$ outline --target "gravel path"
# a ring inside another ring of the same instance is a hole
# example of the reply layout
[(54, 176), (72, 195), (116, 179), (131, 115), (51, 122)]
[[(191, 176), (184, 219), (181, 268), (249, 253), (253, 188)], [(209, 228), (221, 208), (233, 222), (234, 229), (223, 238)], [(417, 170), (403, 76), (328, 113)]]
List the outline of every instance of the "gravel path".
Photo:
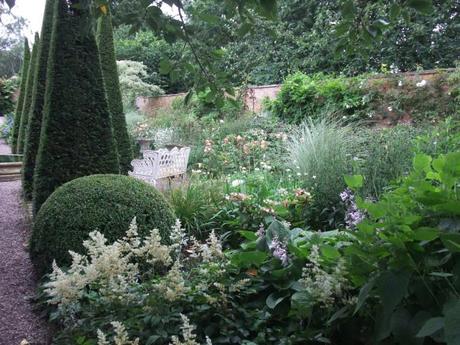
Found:
[[(20, 181), (0, 182), (0, 345), (19, 345), (25, 338), (30, 345), (45, 345), (50, 343), (48, 339), (49, 331), (45, 321), (40, 318), (34, 311), (29, 297), (33, 296), (36, 290), (36, 279), (30, 259), (26, 249), (29, 228), (24, 210), (21, 206), (20, 192), (21, 188)], [(0, 141), (0, 154), (8, 153), (8, 149), (4, 143)]]

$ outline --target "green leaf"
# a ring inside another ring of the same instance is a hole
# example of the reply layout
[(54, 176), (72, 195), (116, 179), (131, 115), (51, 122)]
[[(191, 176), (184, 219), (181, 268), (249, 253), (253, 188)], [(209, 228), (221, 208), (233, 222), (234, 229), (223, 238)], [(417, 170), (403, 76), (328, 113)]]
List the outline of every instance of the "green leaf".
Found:
[(167, 74), (171, 72), (172, 66), (169, 60), (161, 60), (159, 66), (159, 72), (162, 74)]
[(378, 295), (381, 297), (381, 301), (384, 309), (384, 313), (385, 317), (389, 317), (393, 311), (406, 295), (410, 279), (410, 275), (405, 272), (398, 272), (386, 271), (381, 274), (377, 280), (376, 286)]
[(257, 234), (255, 232), (242, 230), (238, 232), (245, 238), (251, 241), (257, 240)]
[(356, 8), (353, 0), (349, 0), (344, 3), (341, 9), (341, 12), (344, 18), (345, 18), (348, 20), (350, 20), (354, 18), (356, 10)]
[(258, 266), (263, 263), (266, 259), (267, 258), (267, 254), (263, 252), (257, 251), (251, 251), (247, 252), (238, 252), (232, 255), (231, 259), (232, 263), (240, 267), (247, 267), (254, 266), (252, 265)]
[(418, 171), (423, 171), (427, 172), (430, 170), (430, 166), (432, 158), (430, 156), (423, 154), (418, 154), (414, 157), (413, 162), (413, 164), (414, 168)]
[(159, 335), (154, 335), (150, 336), (147, 340), (146, 345), (150, 345), (154, 344), (157, 340), (161, 338)]
[(399, 16), (401, 12), (401, 9), (399, 4), (395, 3), (391, 5), (390, 12), (390, 17), (392, 21), (395, 21)]
[(355, 190), (361, 188), (363, 184), (363, 176), (361, 175), (346, 175), (345, 177), (344, 175), (345, 182), (348, 186), (350, 188), (353, 190)]
[(441, 240), (446, 248), (451, 252), (454, 253), (459, 253), (460, 251), (460, 234), (456, 233), (447, 233), (441, 235)]
[(375, 279), (371, 279), (361, 288), (358, 296), (358, 300), (353, 315), (357, 313), (361, 308), (368, 297), (375, 284)]
[(431, 0), (409, 0), (408, 3), (409, 7), (410, 7), (420, 12), (425, 13), (427, 14), (432, 12), (433, 9), (433, 5)]
[(444, 317), (445, 315), (444, 322), (444, 326), (445, 340), (448, 345), (460, 345), (460, 299), (458, 299), (451, 304), (449, 302), (449, 307), (445, 308)]
[(271, 309), (275, 309), (277, 305), (283, 301), (288, 295), (284, 292), (273, 292), (267, 297), (266, 301), (266, 305)]
[(421, 241), (431, 241), (439, 237), (439, 232), (437, 229), (433, 228), (426, 227), (422, 227), (415, 230), (414, 231), (414, 239)]
[(426, 322), (421, 328), (418, 332), (416, 336), (419, 337), (425, 337), (429, 336), (438, 331), (444, 327), (444, 318), (440, 317), (436, 317), (428, 320)]
[(341, 257), (340, 253), (337, 249), (332, 246), (328, 245), (321, 245), (320, 248), (322, 255), (329, 259), (337, 259)]

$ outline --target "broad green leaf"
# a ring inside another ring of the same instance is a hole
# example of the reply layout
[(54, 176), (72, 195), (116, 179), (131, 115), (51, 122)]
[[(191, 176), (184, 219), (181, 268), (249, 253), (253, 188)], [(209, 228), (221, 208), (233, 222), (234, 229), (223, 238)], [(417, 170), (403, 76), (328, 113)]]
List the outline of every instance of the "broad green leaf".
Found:
[(418, 332), (416, 336), (419, 337), (425, 337), (429, 336), (438, 331), (444, 327), (444, 318), (440, 317), (436, 317), (428, 320), (426, 322)]
[(375, 284), (375, 279), (371, 279), (361, 288), (358, 296), (358, 300), (353, 314), (356, 314), (361, 308), (368, 297)]
[(347, 175), (345, 176), (344, 177), (345, 181), (349, 188), (350, 188), (353, 190), (355, 190), (361, 188), (363, 184), (363, 176), (359, 175)]
[(404, 272), (400, 272), (386, 271), (381, 274), (377, 280), (376, 285), (378, 294), (381, 298), (381, 302), (383, 306), (385, 318), (389, 316), (406, 295), (410, 279), (410, 275)]
[(167, 74), (171, 71), (172, 67), (169, 61), (167, 60), (161, 60), (159, 66), (159, 72), (162, 74)]
[(253, 265), (257, 266), (261, 264), (266, 260), (267, 256), (267, 254), (263, 252), (257, 251), (249, 251), (247, 252), (238, 252), (232, 255), (231, 259), (232, 263), (240, 267), (249, 267)]
[(273, 292), (267, 297), (266, 301), (266, 305), (271, 309), (275, 309), (277, 305), (283, 301), (288, 295), (284, 292)]
[(413, 8), (418, 11), (424, 13), (431, 13), (433, 9), (433, 5), (431, 0), (409, 0), (408, 3), (409, 7)]
[(460, 299), (457, 299), (454, 303), (449, 303), (449, 307), (445, 308), (444, 316), (444, 326), (445, 340), (448, 345), (460, 345)]
[(460, 251), (460, 234), (458, 233), (447, 233), (441, 235), (441, 240), (446, 248), (451, 252), (454, 253), (459, 253)]
[(413, 161), (413, 165), (415, 169), (419, 171), (423, 171), (427, 172), (430, 170), (431, 158), (430, 156), (423, 154), (418, 154), (414, 157)]
[(421, 241), (430, 241), (435, 239), (439, 237), (439, 232), (437, 229), (433, 228), (425, 227), (420, 227), (422, 228), (415, 229), (414, 232), (414, 239)]
[(320, 248), (322, 256), (323, 254), (326, 258), (331, 259), (337, 259), (341, 257), (340, 253), (337, 249), (332, 246), (328, 245), (321, 245)]
[(245, 238), (251, 241), (257, 240), (257, 238), (258, 238), (256, 233), (252, 231), (248, 231), (242, 230), (238, 232)]

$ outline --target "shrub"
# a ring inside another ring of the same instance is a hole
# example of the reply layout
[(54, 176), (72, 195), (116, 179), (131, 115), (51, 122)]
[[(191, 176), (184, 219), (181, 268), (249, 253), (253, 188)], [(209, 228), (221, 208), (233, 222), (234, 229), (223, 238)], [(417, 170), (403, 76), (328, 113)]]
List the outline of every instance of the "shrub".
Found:
[(36, 217), (31, 240), (31, 253), (39, 270), (45, 270), (50, 267), (54, 258), (59, 265), (67, 265), (71, 263), (71, 257), (67, 251), (71, 250), (81, 254), (84, 249), (82, 242), (87, 239), (89, 233), (97, 229), (107, 238), (110, 243), (122, 237), (132, 219), (136, 217), (139, 227), (138, 231), (141, 236), (147, 234), (154, 228), (158, 229), (163, 238), (168, 239), (170, 229), (174, 222), (173, 211), (160, 193), (144, 182), (122, 175), (94, 175), (76, 179), (58, 188), (43, 205)]
[(339, 123), (333, 120), (322, 119), (318, 121), (309, 120), (301, 125), (296, 129), (287, 145), (291, 164), (302, 181), (304, 187), (314, 195), (312, 207), (315, 211), (315, 215), (324, 214), (331, 214), (335, 205), (339, 203), (339, 194), (345, 187), (343, 176), (350, 172), (352, 168), (352, 163), (351, 154), (354, 150), (355, 143), (352, 128), (348, 126), (343, 126)]
[(99, 51), (105, 88), (108, 104), (112, 117), (112, 122), (119, 156), (120, 168), (121, 173), (126, 174), (131, 170), (131, 161), (133, 157), (130, 139), (128, 134), (126, 120), (123, 110), (122, 95), (121, 95), (114, 49), (112, 21), (110, 14), (99, 16), (97, 30), (97, 40)]
[(21, 79), (19, 95), (16, 106), (15, 113), (14, 122), (11, 136), (12, 140), (11, 144), (13, 153), (16, 153), (17, 149), (17, 142), (19, 130), (20, 123), (23, 109), (24, 101), (26, 90), (27, 76), (29, 68), (30, 60), (30, 50), (27, 38), (25, 39), (24, 46), (24, 58), (22, 67), (21, 72)]
[(33, 178), (35, 167), (37, 154), (39, 146), (43, 115), (43, 110), (45, 97), (47, 74), (47, 66), (52, 30), (53, 15), (55, 4), (55, 0), (47, 0), (45, 10), (41, 33), (41, 39), (37, 57), (32, 95), (32, 99), (29, 116), (29, 123), (26, 129), (26, 136), (24, 150), (24, 154), (22, 176), (22, 185), (24, 198), (31, 201), (33, 190)]
[(17, 153), (21, 154), (24, 152), (24, 148), (26, 136), (26, 133), (29, 121), (29, 116), (31, 109), (32, 101), (34, 90), (34, 78), (36, 69), (36, 65), (38, 53), (38, 49), (40, 42), (38, 33), (35, 33), (35, 39), (32, 51), (27, 80), (22, 114), (19, 127), (17, 143)]
[(14, 120), (14, 114), (12, 113), (8, 113), (4, 114), (4, 122), (0, 127), (0, 138), (4, 138), (7, 142), (10, 142), (11, 136)]
[(119, 77), (119, 81), (123, 100), (123, 104), (125, 108), (133, 107), (137, 96), (157, 96), (163, 94), (164, 92), (161, 88), (156, 85), (149, 84), (143, 80), (147, 77), (147, 67), (141, 62), (126, 60), (117, 61)]
[(118, 154), (113, 134), (111, 116), (106, 99), (97, 45), (92, 30), (82, 30), (82, 26), (90, 25), (90, 10), (86, 2), (74, 9), (69, 9), (69, 1), (58, 0), (55, 11), (51, 48), (48, 65), (47, 86), (40, 142), (34, 177), (33, 206), (35, 215), (43, 203), (60, 185), (76, 178), (89, 175), (119, 172)]
[(13, 95), (16, 90), (18, 81), (18, 77), (13, 77), (8, 79), (4, 79), (0, 77), (0, 116), (11, 112), (14, 110), (14, 106)]
[(360, 87), (360, 81), (355, 78), (333, 77), (320, 74), (311, 76), (298, 72), (286, 78), (277, 97), (274, 101), (268, 103), (268, 109), (281, 118), (288, 122), (295, 123), (299, 123), (306, 118), (320, 118), (324, 112), (334, 113), (338, 116), (348, 118), (352, 120), (360, 119), (361, 115), (360, 110), (365, 109), (365, 104), (370, 100), (363, 98), (364, 92)]

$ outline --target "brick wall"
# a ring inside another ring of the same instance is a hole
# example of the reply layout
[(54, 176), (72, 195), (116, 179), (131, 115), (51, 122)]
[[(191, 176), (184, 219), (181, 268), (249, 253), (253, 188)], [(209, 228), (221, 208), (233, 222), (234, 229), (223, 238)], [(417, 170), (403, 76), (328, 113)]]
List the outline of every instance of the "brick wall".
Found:
[[(257, 113), (261, 111), (263, 106), (263, 100), (267, 98), (272, 99), (276, 98), (276, 96), (280, 89), (281, 85), (275, 84), (276, 85), (253, 86), (246, 87), (243, 98), (245, 108), (249, 111)], [(178, 97), (183, 97), (186, 93), (182, 93), (178, 94), (173, 94), (154, 97), (138, 97), (136, 101), (136, 105), (140, 111), (153, 117), (160, 110), (166, 110), (171, 109), (172, 102)], [(415, 82), (424, 79), (429, 81), (435, 77), (439, 72), (435, 70), (425, 70), (427, 71), (399, 73), (400, 77), (408, 81), (413, 81)], [(389, 77), (386, 75), (383, 74), (377, 75), (370, 77), (378, 81)], [(456, 69), (443, 69), (442, 72), (451, 72)]]

